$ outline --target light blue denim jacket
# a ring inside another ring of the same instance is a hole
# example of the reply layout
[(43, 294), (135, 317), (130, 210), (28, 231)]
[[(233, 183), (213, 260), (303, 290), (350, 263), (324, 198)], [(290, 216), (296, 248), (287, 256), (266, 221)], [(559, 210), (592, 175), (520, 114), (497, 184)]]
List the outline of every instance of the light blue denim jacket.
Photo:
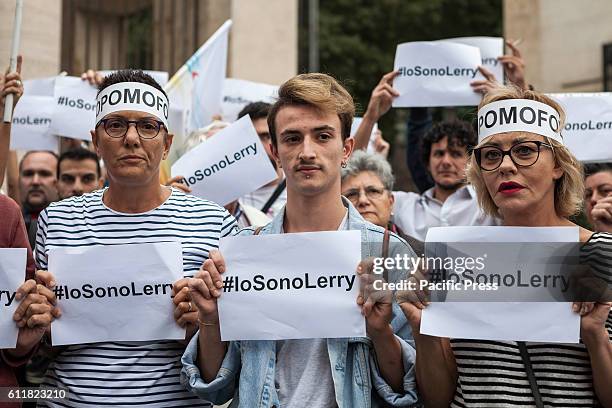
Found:
[[(392, 327), (401, 345), (405, 373), (402, 393), (395, 393), (381, 376), (371, 340), (367, 338), (340, 338), (327, 340), (328, 350), (336, 398), (339, 408), (361, 408), (387, 406), (400, 407), (420, 406), (416, 391), (415, 366), (416, 353), (410, 327), (398, 305), (394, 301)], [(275, 384), (276, 341), (234, 341), (229, 343), (227, 352), (215, 379), (208, 384), (201, 378), (200, 371), (196, 365), (198, 353), (198, 332), (190, 342), (182, 358), (181, 380), (186, 387), (201, 398), (221, 405), (233, 398), (232, 407), (280, 407), (279, 399)], [(384, 229), (365, 221), (348, 200), (342, 199), (348, 210), (348, 229), (362, 231), (362, 258), (381, 256)], [(399, 253), (416, 256), (410, 247), (394, 234), (390, 235), (389, 258)], [(261, 230), (260, 234), (281, 234), (284, 217), (284, 208), (272, 221)], [(389, 270), (389, 281), (397, 281), (405, 278), (406, 271)], [(253, 235), (253, 228), (241, 230), (240, 235)]]

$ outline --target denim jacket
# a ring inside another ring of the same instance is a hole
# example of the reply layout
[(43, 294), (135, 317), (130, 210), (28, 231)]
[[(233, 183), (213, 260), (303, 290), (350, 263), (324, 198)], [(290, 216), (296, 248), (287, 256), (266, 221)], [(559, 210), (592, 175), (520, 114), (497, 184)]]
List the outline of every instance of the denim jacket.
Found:
[[(394, 302), (391, 326), (401, 345), (405, 373), (402, 393), (395, 393), (381, 376), (371, 340), (367, 338), (349, 338), (327, 339), (328, 351), (336, 399), (339, 408), (362, 408), (386, 406), (401, 407), (420, 406), (416, 391), (415, 368), (416, 353), (409, 324), (399, 306)], [(279, 407), (280, 403), (275, 385), (276, 341), (230, 341), (222, 366), (213, 381), (206, 383), (201, 377), (197, 366), (198, 346), (198, 332), (190, 342), (182, 358), (181, 380), (186, 387), (203, 399), (222, 405), (233, 398), (231, 407)], [(343, 198), (343, 203), (348, 209), (348, 230), (361, 230), (362, 240), (362, 258), (381, 256), (384, 229), (365, 221), (349, 201)], [(415, 256), (411, 248), (395, 234), (390, 234), (389, 258), (399, 253)], [(261, 230), (260, 234), (281, 234), (284, 217), (284, 208), (274, 219)], [(389, 281), (396, 282), (405, 278), (406, 271), (388, 270)], [(238, 235), (252, 235), (254, 230), (250, 228), (241, 231)]]

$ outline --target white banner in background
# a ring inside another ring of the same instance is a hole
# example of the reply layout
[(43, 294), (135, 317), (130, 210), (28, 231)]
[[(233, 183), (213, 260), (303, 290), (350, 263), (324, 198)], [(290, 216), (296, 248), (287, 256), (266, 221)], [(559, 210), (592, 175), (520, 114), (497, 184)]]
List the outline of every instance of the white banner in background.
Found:
[(612, 93), (559, 93), (548, 95), (560, 103), (566, 112), (566, 121), (562, 133), (565, 144), (578, 160), (586, 162), (612, 162)]
[(315, 338), (365, 337), (365, 321), (356, 302), (360, 286), (355, 272), (361, 258), (361, 236), (359, 231), (335, 231), (330, 232), (302, 233), (227, 237), (221, 239), (219, 249), (224, 254), (227, 270), (223, 275), (224, 289), (218, 302), (222, 341), (239, 340), (271, 340)]
[(248, 104), (254, 102), (264, 102), (272, 104), (277, 96), (278, 90), (278, 86), (238, 79), (230, 78), (226, 78), (223, 83), (222, 117), (224, 121), (232, 122), (236, 120), (239, 112)]
[(475, 80), (479, 71), (477, 67), (482, 63), (479, 48), (462, 44), (447, 42), (433, 41), (431, 42), (414, 42), (399, 44), (396, 49), (394, 69), (400, 72), (394, 80), (394, 87), (400, 94), (393, 102), (393, 107), (425, 107), (448, 106), (476, 106), (480, 101), (481, 95), (472, 90), (470, 82)]
[(55, 87), (54, 94), (55, 104), (51, 124), (51, 132), (56, 135), (88, 141), (92, 140), (89, 132), (95, 128), (95, 113), (97, 88), (78, 77), (71, 77), (57, 76), (55, 82)]
[[(500, 84), (504, 84), (504, 75), (503, 66), (497, 58), (504, 54), (504, 40), (500, 37), (460, 37), (454, 38), (439, 40), (444, 41), (458, 43), (477, 47), (480, 49), (481, 55), (482, 66), (494, 74), (496, 79)], [(474, 80), (480, 80), (485, 79), (479, 72)]]
[(32, 96), (24, 94), (20, 99), (14, 111), (12, 122), (10, 146), (10, 150), (48, 150), (57, 152), (58, 148), (58, 138), (50, 133), (50, 128), (55, 102), (53, 96)]
[(216, 202), (220, 205), (224, 205), (276, 179), (277, 175), (249, 117), (245, 116), (217, 133), (213, 137), (197, 146), (178, 159), (172, 167), (171, 172), (172, 176), (184, 176), (184, 181), (192, 190), (194, 195)]

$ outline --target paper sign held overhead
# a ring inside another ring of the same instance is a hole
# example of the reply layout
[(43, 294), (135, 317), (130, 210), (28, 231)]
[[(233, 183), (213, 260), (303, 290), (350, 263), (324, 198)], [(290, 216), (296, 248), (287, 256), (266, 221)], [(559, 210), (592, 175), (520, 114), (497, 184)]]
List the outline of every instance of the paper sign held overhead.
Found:
[(254, 102), (260, 102), (273, 103), (278, 91), (278, 86), (232, 78), (226, 78), (223, 83), (223, 88), (222, 115), (224, 121), (232, 122), (236, 120), (239, 112), (248, 104)]
[(88, 141), (92, 140), (89, 132), (95, 128), (95, 116), (97, 88), (89, 84), (88, 82), (76, 77), (64, 77), (60, 76), (56, 78), (54, 94), (55, 104), (51, 124), (51, 132), (56, 135)]
[(480, 102), (481, 96), (473, 91), (469, 83), (476, 78), (481, 60), (480, 50), (476, 47), (454, 43), (434, 41), (432, 42), (414, 42), (399, 44), (396, 49), (394, 69), (400, 72), (394, 80), (394, 87), (401, 95), (393, 100), (393, 107), (425, 107), (448, 106), (475, 106)]
[[(492, 73), (495, 77), (498, 83), (503, 84), (504, 82), (504, 73), (503, 66), (497, 58), (504, 54), (504, 40), (500, 37), (460, 37), (456, 38), (452, 38), (439, 41), (451, 42), (478, 47), (480, 49), (481, 57), (481, 65)], [(479, 72), (474, 80), (483, 80), (484, 78)]]
[(43, 150), (58, 151), (58, 138), (50, 133), (50, 128), (54, 107), (55, 101), (52, 96), (29, 96), (24, 94), (20, 99), (14, 110), (12, 121), (10, 149), (15, 150)]

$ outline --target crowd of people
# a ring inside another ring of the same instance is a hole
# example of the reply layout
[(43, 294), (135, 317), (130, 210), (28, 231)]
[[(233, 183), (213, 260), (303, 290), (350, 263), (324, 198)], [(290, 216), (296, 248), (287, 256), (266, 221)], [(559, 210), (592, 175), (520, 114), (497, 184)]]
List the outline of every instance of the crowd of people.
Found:
[[(246, 106), (238, 117), (249, 116), (278, 176), (272, 182), (224, 206), (190, 195), (191, 189), (180, 182), (182, 175), (163, 175), (162, 164), (172, 147), (173, 135), (160, 118), (145, 110), (120, 110), (109, 113), (92, 125), (91, 142), (57, 153), (49, 151), (29, 151), (17, 162), (9, 151), (11, 123), (0, 123), (0, 186), (7, 174), (18, 174), (18, 183), (9, 183), (8, 195), (0, 194), (0, 248), (28, 248), (24, 283), (17, 290), (18, 307), (13, 318), (19, 330), (16, 348), (0, 350), (0, 386), (40, 386), (66, 388), (70, 396), (64, 401), (39, 400), (39, 406), (207, 406), (228, 403), (243, 407), (510, 407), (612, 407), (612, 316), (608, 302), (573, 302), (573, 311), (580, 316), (580, 344), (562, 344), (444, 338), (420, 334), (421, 313), (430, 303), (419, 291), (374, 291), (369, 257), (422, 256), (428, 229), (443, 226), (496, 226), (551, 227), (576, 225), (575, 216), (583, 210), (589, 225), (580, 226), (581, 258), (603, 279), (612, 284), (612, 164), (581, 164), (559, 138), (516, 130), (480, 137), (472, 124), (457, 120), (433, 123), (428, 108), (410, 109), (407, 163), (419, 192), (394, 191), (394, 174), (385, 154), (389, 147), (379, 136), (380, 153), (365, 152), (374, 125), (390, 108), (398, 92), (392, 87), (397, 71), (384, 75), (373, 91), (358, 132), (351, 137), (351, 124), (356, 111), (352, 96), (337, 80), (323, 73), (298, 74), (281, 85), (275, 103), (254, 102)], [(363, 261), (355, 267), (363, 289), (355, 301), (365, 319), (367, 338), (221, 341), (217, 301), (223, 294), (224, 254), (219, 251), (219, 239), (232, 235), (259, 235), (342, 230), (360, 230)], [(50, 248), (164, 242), (170, 239), (181, 243), (184, 276), (173, 284), (174, 319), (187, 333), (185, 341), (107, 342), (55, 347), (49, 341), (53, 320), (61, 319), (62, 305), (52, 290), (58, 281), (48, 270)], [(483, 96), (479, 109), (504, 100), (545, 104), (559, 116), (561, 130), (564, 114), (561, 105), (527, 85), (521, 53), (510, 43), (511, 55), (500, 57), (509, 84), (499, 84), (485, 68), (480, 68), (485, 79), (471, 84)], [(133, 82), (165, 95), (162, 86), (140, 70), (120, 70), (103, 78), (92, 70), (82, 75), (100, 91)], [(13, 94), (15, 105), (23, 93), (19, 62), (18, 70), (1, 77), (0, 112), (7, 94)], [(191, 135), (188, 144), (195, 147), (229, 124), (217, 121)], [(390, 268), (384, 272), (388, 283), (407, 279), (405, 271)]]

